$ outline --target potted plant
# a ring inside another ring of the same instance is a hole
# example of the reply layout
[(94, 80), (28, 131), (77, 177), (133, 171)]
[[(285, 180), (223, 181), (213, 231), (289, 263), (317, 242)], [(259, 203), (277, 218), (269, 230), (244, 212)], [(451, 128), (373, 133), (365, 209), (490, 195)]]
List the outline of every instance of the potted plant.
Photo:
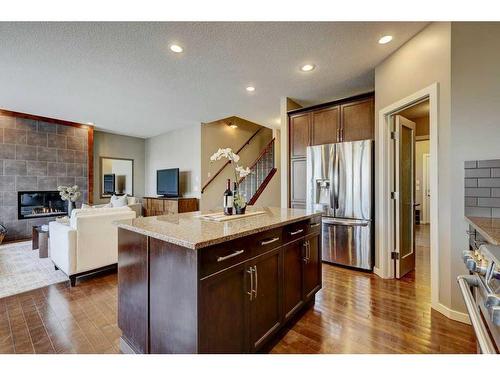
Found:
[(227, 148), (223, 149), (219, 148), (217, 152), (213, 154), (210, 158), (211, 163), (224, 158), (228, 159), (233, 166), (235, 177), (235, 189), (233, 193), (233, 204), (235, 208), (236, 214), (244, 214), (245, 212), (247, 202), (246, 201), (246, 196), (239, 192), (239, 180), (245, 177), (251, 173), (251, 170), (247, 167), (245, 168), (237, 164), (240, 158), (238, 155), (233, 152), (231, 148)]
[(0, 245), (1, 245), (3, 240), (5, 237), (7, 233), (7, 230), (5, 226), (1, 224), (0, 225)]
[(81, 196), (81, 191), (80, 193), (79, 188), (76, 184), (72, 186), (60, 186), (56, 189), (58, 190), (62, 200), (67, 202), (67, 213), (70, 218), (71, 216), (71, 212), (75, 207), (75, 203)]

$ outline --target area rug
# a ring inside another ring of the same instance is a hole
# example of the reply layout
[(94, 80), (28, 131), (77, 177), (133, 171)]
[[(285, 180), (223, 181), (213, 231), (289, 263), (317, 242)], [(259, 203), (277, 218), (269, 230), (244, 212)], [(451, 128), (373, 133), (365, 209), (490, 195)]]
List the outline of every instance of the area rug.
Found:
[(39, 254), (38, 250), (32, 250), (31, 240), (26, 242), (8, 243), (0, 246), (0, 298), (53, 284), (67, 280), (69, 279), (61, 270), (56, 271), (50, 258), (39, 258)]

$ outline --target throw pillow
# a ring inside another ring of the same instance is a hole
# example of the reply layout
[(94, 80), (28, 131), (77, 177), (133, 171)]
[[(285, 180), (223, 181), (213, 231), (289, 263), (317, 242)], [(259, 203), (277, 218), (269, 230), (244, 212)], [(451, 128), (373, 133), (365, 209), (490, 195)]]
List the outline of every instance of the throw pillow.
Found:
[(115, 196), (114, 194), (111, 198), (110, 202), (113, 208), (114, 207), (120, 207), (127, 206), (127, 197), (125, 196)]
[(127, 196), (127, 205), (131, 205), (136, 203), (136, 197)]
[(83, 203), (81, 207), (81, 209), (93, 209), (94, 207), (87, 204)]

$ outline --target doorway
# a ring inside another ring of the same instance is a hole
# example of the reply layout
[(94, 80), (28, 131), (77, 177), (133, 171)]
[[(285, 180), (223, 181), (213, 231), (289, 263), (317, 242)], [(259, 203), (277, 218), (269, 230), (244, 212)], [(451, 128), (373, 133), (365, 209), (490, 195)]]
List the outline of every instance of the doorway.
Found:
[[(376, 265), (373, 273), (383, 278), (395, 278), (394, 260), (390, 257), (395, 248), (395, 236), (394, 227), (395, 223), (394, 200), (390, 198), (394, 187), (394, 177), (392, 172), (394, 165), (394, 155), (391, 138), (391, 122), (394, 115), (412, 106), (425, 100), (429, 100), (429, 182), (431, 194), (430, 199), (430, 217), (435, 219), (429, 225), (430, 250), (429, 251), (431, 304), (432, 308), (441, 312), (446, 316), (450, 317), (452, 313), (439, 302), (439, 269), (438, 208), (439, 202), (438, 187), (438, 115), (439, 111), (438, 100), (439, 84), (436, 82), (394, 102), (379, 110), (377, 114), (378, 118), (376, 130), (376, 207), (375, 214), (376, 230)], [(418, 241), (418, 235), (414, 238)]]
[[(393, 114), (395, 136), (393, 140), (394, 148), (394, 179), (395, 183), (394, 190), (399, 193), (395, 203), (395, 229), (396, 237), (395, 241), (394, 272), (395, 277), (399, 279), (414, 280), (418, 277), (418, 282), (429, 286), (430, 250), (430, 216), (427, 211), (430, 200), (430, 189), (428, 183), (429, 178), (428, 173), (429, 169), (428, 161), (430, 156), (429, 149), (429, 99), (425, 99)], [(424, 204), (426, 210), (424, 214)]]

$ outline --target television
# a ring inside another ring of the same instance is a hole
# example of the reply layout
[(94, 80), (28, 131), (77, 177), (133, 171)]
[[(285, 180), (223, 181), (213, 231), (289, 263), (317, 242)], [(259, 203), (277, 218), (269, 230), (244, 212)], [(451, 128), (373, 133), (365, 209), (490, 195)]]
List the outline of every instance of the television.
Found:
[(157, 170), (157, 195), (160, 195), (168, 197), (179, 197), (179, 168), (173, 168), (169, 169)]

